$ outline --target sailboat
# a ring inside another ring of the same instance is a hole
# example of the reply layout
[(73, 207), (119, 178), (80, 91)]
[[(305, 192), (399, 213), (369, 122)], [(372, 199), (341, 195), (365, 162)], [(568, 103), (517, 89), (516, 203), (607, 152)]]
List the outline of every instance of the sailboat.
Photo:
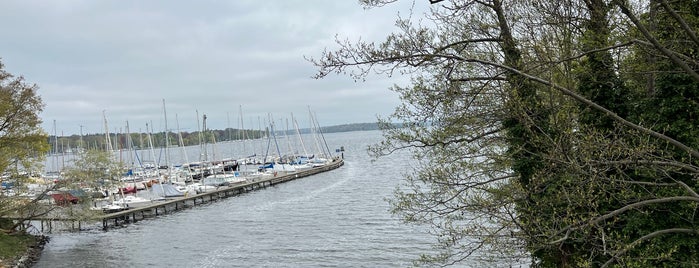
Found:
[(323, 135), (320, 125), (314, 115), (309, 106), (308, 106), (311, 123), (311, 131), (316, 147), (317, 152), (319, 153), (320, 157), (315, 157), (310, 161), (313, 167), (318, 167), (326, 165), (332, 161), (331, 153)]
[[(203, 185), (220, 187), (221, 186), (227, 186), (233, 184), (245, 182), (245, 178), (242, 178), (238, 172), (238, 164), (236, 160), (226, 159), (219, 161), (211, 161), (208, 166), (210, 175), (202, 178), (200, 183)], [(212, 135), (212, 149), (214, 159), (216, 156), (215, 146), (216, 142), (215, 136)], [(203, 126), (204, 136), (206, 138), (206, 116), (204, 116)], [(204, 141), (206, 144), (206, 140), (204, 137)]]
[(313, 168), (313, 164), (309, 162), (314, 158), (314, 155), (309, 155), (307, 151), (301, 135), (298, 124), (292, 112), (291, 117), (294, 125), (295, 131), (302, 149), (303, 151), (303, 155), (295, 154), (291, 164), (294, 165), (297, 170), (305, 170)]

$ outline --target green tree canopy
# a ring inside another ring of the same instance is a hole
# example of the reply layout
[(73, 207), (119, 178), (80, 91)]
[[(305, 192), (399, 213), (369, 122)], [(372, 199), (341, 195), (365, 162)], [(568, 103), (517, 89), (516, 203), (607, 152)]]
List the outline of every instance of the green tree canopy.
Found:
[(101, 150), (90, 149), (80, 155), (74, 162), (72, 166), (65, 168), (62, 183), (65, 187), (76, 189), (100, 190), (114, 185), (122, 176), (125, 172), (124, 164), (114, 160), (110, 152)]
[(0, 172), (17, 172), (16, 167), (21, 167), (26, 172), (35, 166), (48, 150), (47, 136), (40, 127), (41, 121), (39, 115), (45, 105), (37, 94), (37, 86), (27, 84), (22, 77), (15, 77), (4, 70), (4, 65), (0, 61)]
[[(428, 224), (436, 237), (437, 254), (423, 256), (417, 263), (447, 265), (462, 262), (496, 264), (527, 262), (544, 267), (652, 266), (693, 267), (699, 264), (699, 231), (696, 226), (699, 179), (696, 107), (699, 63), (697, 34), (697, 0), (666, 1), (582, 0), (541, 1), (511, 0), (461, 1), (433, 1), (426, 15), (415, 14), (397, 19), (397, 31), (378, 44), (337, 40), (338, 47), (311, 61), (319, 68), (318, 78), (337, 72), (361, 80), (371, 73), (392, 74), (397, 72), (411, 76), (412, 85), (392, 87), (404, 101), (391, 116), (382, 119), (385, 141), (370, 148), (377, 157), (408, 148), (422, 164), (406, 177), (406, 183), (391, 202), (395, 212), (409, 222)], [(391, 0), (367, 0), (362, 3), (374, 7), (395, 2)], [(392, 123), (402, 121), (404, 128), (396, 128)], [(418, 1), (414, 5), (429, 5), (428, 1)]]
[[(3, 69), (4, 65), (0, 61), (0, 174), (3, 180), (8, 180), (16, 185), (20, 185), (34, 176), (40, 175), (42, 161), (49, 148), (47, 141), (47, 136), (40, 127), (41, 120), (39, 114), (44, 107), (41, 98), (36, 94), (37, 86), (27, 84), (22, 77), (15, 77)], [(0, 217), (9, 216), (25, 216), (31, 214), (44, 212), (35, 210), (38, 198), (31, 200), (21, 200), (8, 195), (3, 190), (0, 194)], [(19, 225), (10, 224), (11, 230)]]

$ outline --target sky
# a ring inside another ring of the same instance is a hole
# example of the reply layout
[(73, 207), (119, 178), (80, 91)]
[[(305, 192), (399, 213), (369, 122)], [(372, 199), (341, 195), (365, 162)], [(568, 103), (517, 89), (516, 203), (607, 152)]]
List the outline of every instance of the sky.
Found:
[[(366, 9), (355, 0), (289, 0), (269, 1), (247, 0), (222, 1), (126, 0), (2, 0), (0, 5), (0, 58), (6, 71), (36, 85), (45, 107), (41, 115), (43, 129), (51, 135), (96, 134), (105, 133), (105, 118), (110, 132), (125, 133), (128, 122), (130, 132), (145, 132), (147, 123), (156, 133), (167, 129), (191, 132), (198, 130), (205, 113), (208, 129), (240, 128), (241, 117), (244, 128), (260, 129), (271, 115), (277, 128), (285, 128), (293, 113), (301, 129), (310, 126), (310, 110), (322, 126), (352, 123), (377, 122), (377, 116), (388, 116), (400, 102), (397, 94), (388, 89), (394, 84), (405, 85), (407, 77), (372, 77), (366, 81), (357, 82), (345, 75), (331, 75), (323, 79), (312, 78), (318, 69), (303, 57), (319, 58), (324, 49), (337, 49), (335, 38), (380, 42), (390, 33), (397, 30), (394, 22), (398, 14), (409, 14), (413, 1), (402, 1), (379, 8)], [(427, 6), (426, 0), (414, 4)]]

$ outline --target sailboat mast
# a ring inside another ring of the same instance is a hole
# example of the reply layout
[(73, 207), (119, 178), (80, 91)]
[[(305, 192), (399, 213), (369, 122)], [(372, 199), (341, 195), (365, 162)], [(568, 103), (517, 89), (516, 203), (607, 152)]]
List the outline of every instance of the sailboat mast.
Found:
[(106, 117), (106, 112), (107, 111), (103, 110), (103, 116), (105, 131), (105, 143), (106, 145), (105, 150), (111, 153), (112, 153), (112, 146), (111, 142), (110, 135), (107, 118)]
[(299, 129), (298, 123), (295, 118), (292, 112), (291, 114), (292, 121), (294, 124), (294, 126), (296, 130), (297, 135), (299, 139), (299, 141), (304, 152), (304, 157), (308, 157), (308, 154), (304, 143)]
[[(312, 114), (313, 121), (317, 126), (318, 132), (324, 145), (326, 150), (323, 151), (323, 153), (327, 152), (327, 158), (331, 158), (331, 152), (328, 145), (326, 139), (325, 141), (324, 135), (321, 128), (319, 123), (317, 120), (317, 114), (316, 116), (313, 112)], [(310, 111), (310, 105), (309, 107), (309, 113)]]
[(233, 143), (232, 134), (232, 129), (230, 123), (230, 114), (229, 112), (225, 113), (227, 114), (228, 136), (229, 154), (232, 159), (233, 157), (233, 146), (232, 141)]
[(159, 164), (156, 160), (151, 134), (152, 134), (152, 122), (149, 130), (148, 122), (147, 124), (146, 122), (146, 127), (148, 143), (150, 148), (151, 156), (153, 160), (155, 167), (156, 172), (156, 176), (159, 178), (160, 177)]
[(289, 135), (289, 121), (287, 117), (285, 121), (286, 123), (286, 129), (284, 133), (286, 140), (287, 140), (288, 152), (292, 157), (295, 153), (293, 149)]
[(281, 153), (277, 139), (276, 135), (276, 131), (274, 127), (274, 121), (272, 116), (270, 113), (269, 117), (270, 123), (270, 131), (274, 139), (275, 145), (280, 161), (281, 162), (283, 162)]
[(164, 134), (165, 140), (165, 159), (167, 170), (167, 174), (168, 178), (169, 178), (171, 174), (169, 154), (169, 131), (167, 123), (167, 115), (165, 103), (165, 99), (162, 100), (163, 104), (164, 120), (165, 120), (164, 124), (165, 128)]
[(189, 163), (185, 146), (179, 124), (178, 116), (176, 113), (176, 125), (178, 134), (179, 144), (180, 148), (181, 146), (183, 156), (185, 161), (185, 163)]
[(207, 130), (206, 125), (206, 121), (207, 117), (206, 114), (203, 114), (202, 129), (202, 135), (204, 139), (203, 142), (204, 142), (203, 147), (203, 155), (204, 161), (208, 161), (208, 155), (206, 143), (206, 132)]
[(60, 172), (60, 168), (58, 162), (58, 138), (57, 133), (56, 120), (53, 120), (54, 140), (53, 157), (52, 155), (55, 170), (57, 173)]
[(242, 135), (242, 150), (243, 154), (247, 154), (245, 146), (247, 137), (246, 136), (246, 132), (247, 132), (244, 127), (244, 119), (242, 109), (242, 105), (239, 105), (240, 119), (240, 127), (243, 132)]
[(134, 157), (133, 152), (134, 154), (133, 146), (133, 142), (131, 138), (130, 128), (129, 123), (127, 120), (126, 123), (125, 129), (126, 135), (126, 143), (125, 147), (127, 148), (128, 154), (129, 168), (132, 168), (134, 164)]

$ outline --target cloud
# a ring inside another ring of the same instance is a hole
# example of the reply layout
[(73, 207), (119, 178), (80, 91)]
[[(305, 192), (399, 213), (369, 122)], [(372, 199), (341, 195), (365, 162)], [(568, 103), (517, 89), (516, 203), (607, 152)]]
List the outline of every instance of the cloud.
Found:
[(333, 49), (335, 35), (352, 40), (380, 40), (394, 29), (393, 21), (397, 12), (407, 12), (412, 1), (403, 1), (385, 8), (366, 10), (354, 1), (301, 0), (273, 1), (91, 1), (8, 0), (0, 2), (0, 24), (13, 26), (0, 28), (0, 57), (10, 73), (24, 76), (28, 82), (37, 83), (46, 107), (42, 115), (45, 131), (52, 133), (54, 119), (59, 131), (65, 134), (78, 134), (81, 125), (86, 133), (98, 133), (104, 130), (102, 114), (106, 114), (111, 126), (123, 126), (127, 120), (131, 126), (163, 125), (163, 99), (169, 116), (168, 121), (173, 127), (175, 113), (185, 129), (196, 130), (196, 112), (208, 114), (210, 128), (226, 128), (231, 117), (237, 118), (241, 106), (244, 115), (252, 119), (306, 113), (309, 104), (324, 125), (375, 121), (377, 114), (389, 114), (398, 103), (398, 97), (387, 87), (407, 80), (400, 77), (380, 78), (364, 83), (356, 83), (348, 77), (333, 76), (320, 80), (309, 78), (317, 71), (303, 56), (317, 57), (326, 47)]

